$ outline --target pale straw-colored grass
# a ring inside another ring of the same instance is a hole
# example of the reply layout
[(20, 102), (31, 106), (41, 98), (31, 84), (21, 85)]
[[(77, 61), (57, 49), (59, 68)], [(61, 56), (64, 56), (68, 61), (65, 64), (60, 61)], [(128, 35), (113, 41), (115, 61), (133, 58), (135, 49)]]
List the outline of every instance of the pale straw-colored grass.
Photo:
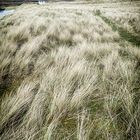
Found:
[(117, 31), (116, 32), (99, 17), (94, 15), (94, 5), (90, 4), (81, 4), (77, 5), (73, 3), (61, 3), (61, 5), (52, 3), (43, 6), (31, 5), (24, 5), (19, 7), (14, 14), (1, 18), (0, 25), (0, 75), (0, 137), (1, 140), (67, 140), (105, 140), (140, 139), (139, 101), (140, 55), (140, 50), (128, 42), (122, 41)]

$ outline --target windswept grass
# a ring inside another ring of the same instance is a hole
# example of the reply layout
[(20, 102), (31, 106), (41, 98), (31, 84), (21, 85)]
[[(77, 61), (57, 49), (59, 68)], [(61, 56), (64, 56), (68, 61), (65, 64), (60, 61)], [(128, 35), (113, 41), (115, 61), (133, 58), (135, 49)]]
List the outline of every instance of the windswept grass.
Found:
[(95, 15), (93, 11), (104, 5), (81, 4), (77, 5), (73, 3), (49, 4), (41, 6), (37, 5), (23, 5), (16, 9), (13, 15), (9, 15), (1, 18), (0, 25), (0, 76), (0, 88), (2, 89), (0, 93), (0, 140), (55, 140), (106, 140), (139, 140), (140, 136), (140, 109), (139, 101), (140, 85), (139, 81), (140, 77), (140, 49), (127, 41), (123, 40), (119, 34), (118, 30), (114, 31), (101, 17)]
[(116, 6), (111, 6), (113, 7), (107, 8), (110, 6), (106, 7), (102, 7), (101, 10), (102, 11), (104, 16), (115, 23), (119, 28), (123, 28), (125, 30), (135, 35), (136, 36), (140, 36), (140, 11), (139, 13), (140, 9), (140, 4), (139, 2), (135, 2), (129, 3), (129, 2), (125, 4), (123, 4), (123, 3), (118, 6), (116, 3)]
[(133, 44), (134, 45), (138, 46), (139, 48), (140, 46), (140, 36), (132, 34), (132, 33), (127, 30), (126, 30), (122, 27), (117, 26), (115, 23), (116, 22), (114, 22), (103, 15), (102, 14), (100, 11), (101, 10), (97, 10), (95, 13), (95, 15), (96, 15), (100, 17), (110, 26), (111, 26), (112, 30), (117, 31), (118, 31), (120, 36), (122, 39), (123, 40), (125, 40)]

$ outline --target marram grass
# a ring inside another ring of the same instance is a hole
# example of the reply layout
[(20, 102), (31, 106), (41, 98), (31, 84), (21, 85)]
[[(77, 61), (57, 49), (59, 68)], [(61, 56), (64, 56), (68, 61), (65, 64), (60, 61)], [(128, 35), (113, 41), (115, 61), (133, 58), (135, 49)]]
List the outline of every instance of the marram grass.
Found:
[[(106, 16), (108, 7), (113, 7), (117, 10), (123, 9), (124, 13), (128, 11), (127, 6), (133, 10), (135, 15), (139, 10), (139, 6), (130, 6), (129, 3), (119, 4), (85, 4), (65, 3), (49, 4), (41, 6), (37, 5), (25, 5), (21, 6), (11, 15), (0, 17), (0, 139), (3, 140), (140, 140), (140, 82), (140, 49), (127, 40), (122, 40), (118, 30), (113, 30), (111, 26), (104, 21), (101, 17), (95, 14), (96, 10), (100, 9), (103, 15), (111, 20), (113, 19)], [(131, 33), (138, 34), (134, 29)], [(121, 24), (117, 23), (118, 24), (123, 28)]]

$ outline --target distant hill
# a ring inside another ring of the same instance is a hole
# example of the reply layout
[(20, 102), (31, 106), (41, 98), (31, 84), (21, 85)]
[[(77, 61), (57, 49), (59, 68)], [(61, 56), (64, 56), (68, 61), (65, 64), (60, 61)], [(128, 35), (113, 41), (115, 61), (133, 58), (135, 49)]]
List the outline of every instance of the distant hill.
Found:
[(13, 5), (19, 5), (23, 3), (30, 2), (38, 2), (38, 0), (0, 0), (0, 6), (4, 6)]
[[(23, 3), (33, 2), (37, 2), (41, 0), (0, 0), (0, 7), (4, 6), (15, 5), (19, 5)], [(98, 2), (111, 2), (124, 1), (139, 1), (137, 0), (86, 0), (84, 1)], [(45, 1), (49, 1), (47, 0), (42, 0)], [(68, 1), (66, 0), (61, 0), (64, 1)], [(55, 1), (55, 0), (51, 0), (53, 1)], [(74, 0), (69, 0), (72, 1)], [(50, 1), (52, 1), (50, 0), (48, 0)]]

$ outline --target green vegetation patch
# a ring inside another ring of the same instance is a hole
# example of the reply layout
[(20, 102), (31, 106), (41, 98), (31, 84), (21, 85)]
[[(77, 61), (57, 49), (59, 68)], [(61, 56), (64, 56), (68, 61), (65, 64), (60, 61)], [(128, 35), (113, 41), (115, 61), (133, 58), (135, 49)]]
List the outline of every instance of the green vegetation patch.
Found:
[(95, 13), (95, 15), (96, 15), (102, 18), (104, 21), (105, 22), (110, 26), (111, 26), (112, 30), (114, 31), (118, 31), (119, 34), (122, 39), (127, 41), (133, 44), (134, 45), (138, 46), (139, 48), (140, 44), (140, 37), (135, 35), (134, 35), (128, 31), (123, 28), (118, 26), (112, 21), (106, 17), (104, 16), (103, 15), (100, 11), (101, 10), (97, 10)]

